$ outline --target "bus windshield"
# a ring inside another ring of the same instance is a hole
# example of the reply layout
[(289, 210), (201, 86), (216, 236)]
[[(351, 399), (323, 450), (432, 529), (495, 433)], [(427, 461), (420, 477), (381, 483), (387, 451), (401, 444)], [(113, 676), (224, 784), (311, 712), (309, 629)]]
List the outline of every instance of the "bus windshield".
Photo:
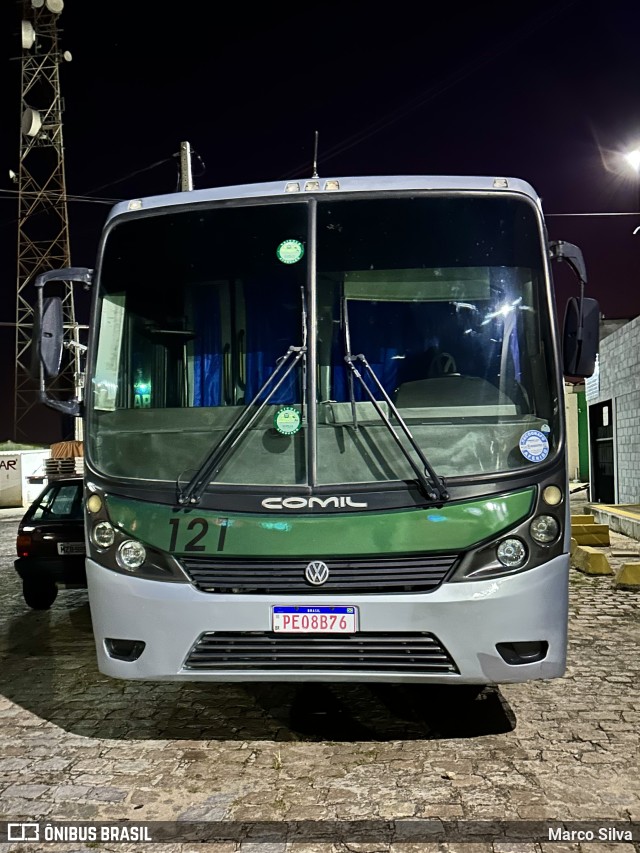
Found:
[[(322, 486), (412, 481), (416, 474), (384, 420), (396, 424), (395, 408), (439, 477), (466, 478), (522, 469), (555, 454), (560, 445), (559, 392), (551, 333), (552, 321), (539, 213), (531, 201), (515, 194), (418, 194), (370, 198), (296, 198), (161, 211), (116, 221), (106, 237), (99, 277), (97, 340), (87, 403), (90, 425), (87, 450), (97, 470), (108, 476), (159, 481), (188, 480), (217, 446), (232, 447), (210, 478), (214, 486)], [(272, 377), (291, 346), (303, 353), (293, 368)], [(370, 367), (356, 382), (346, 359), (362, 355)], [(531, 452), (521, 449), (528, 432), (539, 437)], [(249, 423), (236, 444), (237, 423)], [(241, 419), (250, 402), (255, 417)]]

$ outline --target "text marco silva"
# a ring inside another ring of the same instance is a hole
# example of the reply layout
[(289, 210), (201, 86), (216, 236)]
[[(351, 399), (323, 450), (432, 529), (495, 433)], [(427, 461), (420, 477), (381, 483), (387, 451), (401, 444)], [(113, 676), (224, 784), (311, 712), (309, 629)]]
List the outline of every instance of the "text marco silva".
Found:
[(596, 840), (613, 842), (618, 841), (633, 841), (633, 831), (630, 829), (624, 829), (613, 826), (608, 826), (604, 825), (594, 829), (570, 829), (564, 826), (555, 827), (551, 826), (548, 829), (548, 841), (582, 841), (587, 842)]

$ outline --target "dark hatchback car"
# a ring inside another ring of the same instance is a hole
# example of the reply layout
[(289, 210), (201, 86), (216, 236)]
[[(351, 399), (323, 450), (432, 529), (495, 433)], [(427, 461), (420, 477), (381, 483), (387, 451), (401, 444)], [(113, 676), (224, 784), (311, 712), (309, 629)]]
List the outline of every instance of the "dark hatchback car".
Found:
[(16, 544), (18, 557), (14, 564), (23, 584), (23, 596), (27, 605), (34, 609), (43, 610), (48, 609), (56, 599), (59, 585), (86, 587), (84, 522), (83, 515), (83, 478), (75, 477), (51, 481), (28, 509), (19, 525)]

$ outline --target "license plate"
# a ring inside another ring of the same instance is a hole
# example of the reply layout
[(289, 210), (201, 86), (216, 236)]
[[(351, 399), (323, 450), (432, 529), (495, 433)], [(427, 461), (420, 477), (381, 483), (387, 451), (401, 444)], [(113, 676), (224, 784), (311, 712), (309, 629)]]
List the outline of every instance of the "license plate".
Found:
[(357, 608), (352, 606), (273, 606), (272, 611), (272, 623), (273, 631), (278, 633), (333, 634), (348, 634), (357, 632)]
[(59, 555), (78, 555), (85, 554), (85, 543), (57, 543), (57, 550)]

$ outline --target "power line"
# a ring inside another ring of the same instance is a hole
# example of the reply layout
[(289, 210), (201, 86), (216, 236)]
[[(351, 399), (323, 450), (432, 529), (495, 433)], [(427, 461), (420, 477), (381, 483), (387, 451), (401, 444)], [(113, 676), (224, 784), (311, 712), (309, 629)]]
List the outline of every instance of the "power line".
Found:
[(93, 193), (129, 179), (130, 178), (164, 164), (172, 161), (175, 155), (161, 160), (127, 174), (122, 177), (96, 187), (86, 191), (87, 194)]
[[(50, 193), (22, 192), (23, 197), (43, 197), (51, 200), (60, 201), (83, 202), (91, 203), (108, 204), (112, 205), (117, 203), (123, 199), (115, 199), (74, 195), (61, 196), (57, 194)], [(15, 190), (0, 189), (0, 197), (4, 197), (7, 201), (19, 197), (19, 191)]]
[[(92, 197), (80, 195), (68, 195), (64, 197), (58, 197), (57, 195), (44, 193), (39, 194), (35, 193), (23, 193), (24, 196), (43, 196), (58, 201), (65, 201), (75, 203), (103, 204), (114, 205), (124, 200), (121, 198), (108, 198)], [(640, 211), (631, 212), (619, 211), (617, 212), (569, 212), (545, 213), (544, 218), (559, 217), (623, 217), (640, 216)], [(18, 197), (18, 191), (4, 189), (0, 189), (0, 200), (11, 200)], [(2, 223), (4, 225), (13, 223)]]
[[(401, 107), (388, 113), (362, 130), (355, 133), (322, 152), (321, 160), (326, 161), (332, 159), (347, 150), (357, 145), (405, 117), (463, 80), (479, 68), (510, 50), (524, 39), (575, 4), (578, 0), (570, 0), (539, 16), (531, 25), (509, 40), (505, 39), (502, 48), (496, 49), (494, 44), (492, 49), (467, 64), (441, 82), (430, 87), (424, 92)], [(290, 173), (280, 176), (280, 181), (294, 177), (303, 169), (309, 166), (309, 162), (305, 161), (292, 169)]]
[(545, 213), (543, 218), (558, 217), (602, 217), (625, 216), (633, 216), (637, 217), (640, 216), (640, 211), (635, 212), (604, 212), (600, 213), (594, 212), (570, 213)]
[[(56, 202), (67, 201), (106, 204), (114, 205), (123, 199), (111, 199), (89, 196), (88, 193), (93, 193), (122, 182), (134, 176), (150, 170), (173, 160), (175, 155), (171, 156), (134, 171), (114, 180), (88, 190), (86, 195), (67, 195), (63, 198), (58, 196), (53, 197)], [(19, 198), (19, 192), (17, 191), (0, 189), (0, 196), (4, 196), (8, 199), (14, 197)], [(1, 223), (0, 227), (3, 227), (16, 224), (19, 220), (15, 218)], [(49, 198), (48, 194), (43, 193), (44, 198)], [(25, 197), (29, 195), (27, 192), (23, 193)]]

